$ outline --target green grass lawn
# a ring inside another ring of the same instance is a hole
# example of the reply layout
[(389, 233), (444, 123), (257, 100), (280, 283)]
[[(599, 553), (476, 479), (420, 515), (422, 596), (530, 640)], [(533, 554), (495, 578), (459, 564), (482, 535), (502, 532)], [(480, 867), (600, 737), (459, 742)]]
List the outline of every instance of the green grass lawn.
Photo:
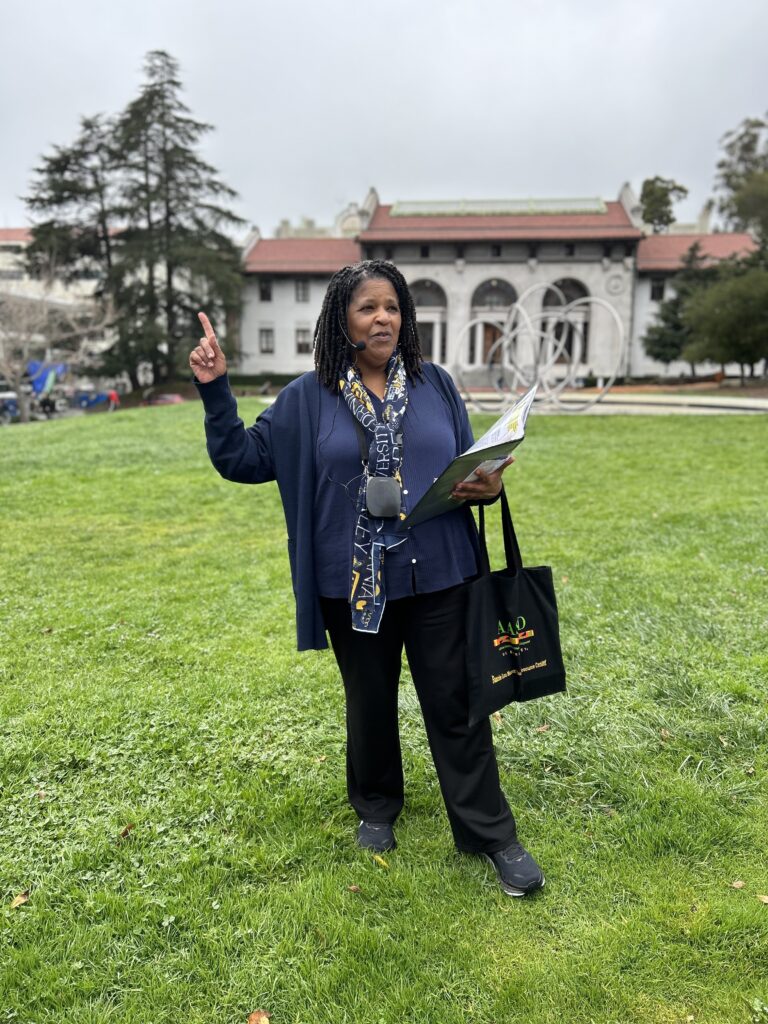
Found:
[[(506, 710), (494, 728), (503, 783), (525, 843), (544, 867), (548, 886), (535, 897), (514, 901), (501, 892), (488, 862), (454, 852), (410, 679), (404, 672), (401, 711), (407, 790), (396, 849), (381, 866), (354, 846), (355, 817), (345, 801), (342, 690), (329, 652), (296, 653), (284, 526), (275, 485), (247, 489), (221, 481), (206, 460), (199, 404), (12, 427), (0, 432), (0, 901), (0, 1023), (243, 1024), (256, 1008), (271, 1012), (271, 1024), (732, 1024), (768, 1021), (768, 879), (766, 699), (768, 592), (766, 513), (768, 419), (761, 417), (534, 417), (507, 484), (523, 553), (529, 563), (554, 566), (570, 693)], [(252, 419), (260, 406), (247, 399), (243, 416)]]

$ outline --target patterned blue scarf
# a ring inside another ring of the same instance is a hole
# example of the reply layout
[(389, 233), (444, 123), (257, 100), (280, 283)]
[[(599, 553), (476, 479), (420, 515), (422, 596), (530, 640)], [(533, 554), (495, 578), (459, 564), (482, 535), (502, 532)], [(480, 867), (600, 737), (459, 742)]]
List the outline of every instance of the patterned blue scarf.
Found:
[(350, 592), (352, 627), (356, 631), (378, 633), (386, 602), (383, 566), (385, 550), (404, 542), (404, 535), (394, 531), (397, 521), (369, 516), (366, 507), (366, 484), (369, 476), (394, 477), (401, 488), (400, 520), (405, 518), (400, 469), (402, 458), (402, 422), (408, 400), (405, 369), (402, 357), (396, 350), (387, 364), (387, 375), (382, 422), (378, 421), (372, 402), (355, 367), (350, 367), (339, 383), (340, 390), (351, 412), (364, 429), (369, 446), (369, 456), (366, 471), (362, 476), (357, 499), (357, 520), (354, 540)]

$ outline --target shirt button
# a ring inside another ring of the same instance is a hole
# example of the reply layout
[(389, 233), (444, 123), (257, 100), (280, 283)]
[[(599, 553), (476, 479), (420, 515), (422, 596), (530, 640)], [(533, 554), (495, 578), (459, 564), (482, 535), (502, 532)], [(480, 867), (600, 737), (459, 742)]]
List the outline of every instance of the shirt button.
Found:
[(404, 495), (407, 495), (409, 493), (407, 489), (404, 489), (403, 492)]
[(412, 564), (416, 564), (417, 561), (416, 558), (412, 558)]

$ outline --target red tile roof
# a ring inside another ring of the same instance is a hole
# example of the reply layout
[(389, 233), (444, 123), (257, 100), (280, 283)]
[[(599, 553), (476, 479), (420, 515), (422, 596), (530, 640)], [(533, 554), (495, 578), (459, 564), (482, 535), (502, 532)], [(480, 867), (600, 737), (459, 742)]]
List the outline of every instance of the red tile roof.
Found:
[(344, 266), (357, 262), (361, 259), (360, 246), (353, 239), (323, 238), (292, 238), (288, 239), (259, 239), (246, 254), (244, 266), (245, 273), (303, 273), (332, 274)]
[(0, 228), (0, 243), (19, 243), (30, 242), (32, 238), (30, 229), (26, 228)]
[(606, 202), (604, 212), (581, 213), (493, 214), (392, 216), (392, 205), (378, 205), (367, 229), (359, 235), (362, 243), (410, 241), (429, 242), (465, 242), (483, 240), (581, 240), (640, 239), (643, 233), (633, 225), (621, 202)]
[(695, 242), (700, 243), (702, 253), (705, 257), (705, 263), (710, 264), (734, 255), (746, 254), (756, 249), (756, 244), (748, 233), (723, 233), (710, 234), (652, 235), (643, 239), (638, 247), (637, 268), (639, 272), (662, 271), (674, 272), (680, 269), (684, 256)]

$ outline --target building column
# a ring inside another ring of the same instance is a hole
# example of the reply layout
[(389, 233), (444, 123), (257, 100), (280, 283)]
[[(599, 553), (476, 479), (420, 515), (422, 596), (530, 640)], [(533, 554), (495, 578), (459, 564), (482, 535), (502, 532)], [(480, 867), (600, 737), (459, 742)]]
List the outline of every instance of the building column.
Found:
[(451, 367), (458, 359), (458, 353), (456, 349), (457, 340), (461, 331), (469, 321), (470, 315), (470, 297), (464, 285), (463, 279), (459, 276), (457, 281), (450, 289), (446, 289), (448, 304), (446, 315), (447, 347), (448, 358), (447, 369)]

